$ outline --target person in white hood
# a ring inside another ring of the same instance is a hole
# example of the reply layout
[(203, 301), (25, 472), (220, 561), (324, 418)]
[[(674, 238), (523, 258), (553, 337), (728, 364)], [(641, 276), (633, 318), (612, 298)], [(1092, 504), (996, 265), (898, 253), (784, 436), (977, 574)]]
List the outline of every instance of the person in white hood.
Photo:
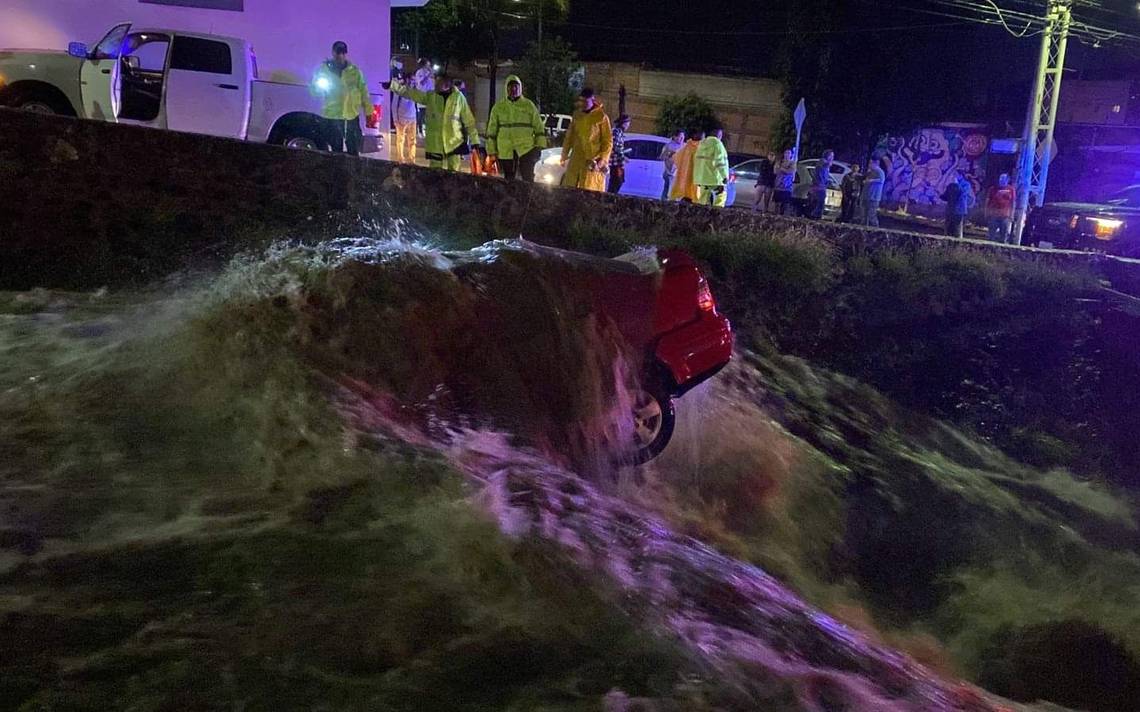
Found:
[[(396, 134), (393, 147), (393, 158), (397, 163), (414, 164), (416, 159), (416, 146), (418, 106), (414, 100), (398, 94), (392, 94), (392, 109), (393, 121)], [(393, 62), (393, 77), (402, 76), (402, 65), (398, 62)]]

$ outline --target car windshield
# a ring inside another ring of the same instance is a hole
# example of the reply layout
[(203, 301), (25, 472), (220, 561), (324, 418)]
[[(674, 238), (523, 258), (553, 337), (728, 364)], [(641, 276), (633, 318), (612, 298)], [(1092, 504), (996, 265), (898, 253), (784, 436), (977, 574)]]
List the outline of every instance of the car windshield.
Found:
[(1126, 207), (1135, 207), (1140, 208), (1140, 186), (1132, 186), (1117, 193), (1106, 201), (1107, 204), (1112, 205)]
[(119, 58), (124, 48), (125, 40), (130, 29), (130, 24), (122, 24), (111, 29), (108, 33), (98, 44), (91, 54), (91, 60), (114, 59)]

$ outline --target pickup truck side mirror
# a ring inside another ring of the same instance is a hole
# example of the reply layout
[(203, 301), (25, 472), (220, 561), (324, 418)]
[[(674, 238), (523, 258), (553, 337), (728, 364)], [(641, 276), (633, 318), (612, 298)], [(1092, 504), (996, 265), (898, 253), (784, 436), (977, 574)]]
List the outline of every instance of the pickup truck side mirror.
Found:
[(68, 54), (73, 57), (84, 59), (88, 58), (89, 52), (87, 45), (81, 42), (70, 42), (68, 48)]
[(129, 69), (133, 70), (137, 70), (141, 67), (140, 57), (131, 55), (124, 58)]

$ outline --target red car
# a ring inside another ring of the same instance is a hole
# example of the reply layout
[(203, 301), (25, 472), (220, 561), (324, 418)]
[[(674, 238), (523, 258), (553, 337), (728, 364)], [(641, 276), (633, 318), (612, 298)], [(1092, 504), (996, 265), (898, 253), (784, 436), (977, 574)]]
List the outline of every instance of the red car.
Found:
[(730, 321), (719, 313), (708, 284), (695, 259), (682, 251), (647, 249), (610, 259), (523, 243), (525, 251), (542, 256), (547, 266), (553, 265), (576, 284), (584, 286), (592, 293), (597, 311), (609, 318), (639, 361), (639, 391), (630, 394), (634, 407), (630, 419), (633, 444), (617, 458), (625, 463), (640, 464), (660, 455), (672, 437), (675, 421), (674, 400), (712, 377), (730, 362), (734, 341)]

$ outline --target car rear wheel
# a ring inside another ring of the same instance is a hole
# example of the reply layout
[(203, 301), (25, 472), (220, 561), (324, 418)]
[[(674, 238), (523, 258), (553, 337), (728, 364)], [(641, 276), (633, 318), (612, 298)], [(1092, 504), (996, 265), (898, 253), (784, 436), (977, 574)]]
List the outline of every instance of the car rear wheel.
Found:
[(630, 412), (632, 441), (631, 455), (629, 464), (640, 465), (656, 457), (665, 449), (672, 437), (675, 426), (675, 409), (672, 397), (664, 394), (659, 389), (643, 388), (633, 394), (632, 402), (633, 406)]
[(319, 150), (316, 139), (310, 136), (301, 135), (292, 137), (287, 139), (284, 144), (287, 148), (301, 150)]

